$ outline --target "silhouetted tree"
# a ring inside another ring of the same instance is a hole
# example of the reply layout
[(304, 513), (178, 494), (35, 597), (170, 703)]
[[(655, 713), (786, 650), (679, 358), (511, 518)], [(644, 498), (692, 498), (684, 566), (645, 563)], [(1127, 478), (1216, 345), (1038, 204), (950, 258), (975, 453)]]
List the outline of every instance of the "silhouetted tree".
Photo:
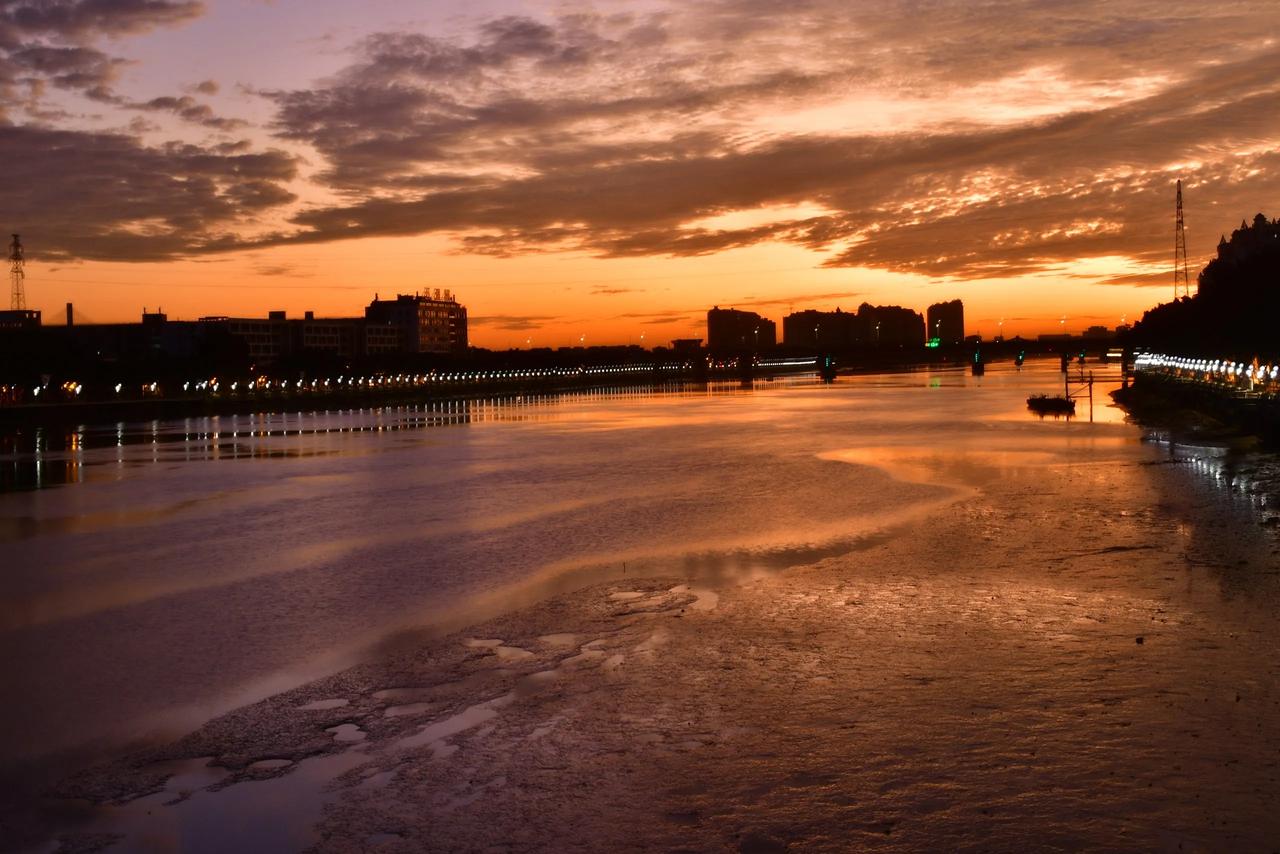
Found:
[(1256, 355), (1271, 358), (1280, 354), (1280, 220), (1270, 220), (1259, 212), (1250, 223), (1242, 221), (1240, 228), (1220, 240), (1216, 255), (1199, 274), (1197, 295), (1158, 306), (1146, 312), (1132, 333), (1135, 343), (1152, 349), (1218, 358), (1248, 359)]

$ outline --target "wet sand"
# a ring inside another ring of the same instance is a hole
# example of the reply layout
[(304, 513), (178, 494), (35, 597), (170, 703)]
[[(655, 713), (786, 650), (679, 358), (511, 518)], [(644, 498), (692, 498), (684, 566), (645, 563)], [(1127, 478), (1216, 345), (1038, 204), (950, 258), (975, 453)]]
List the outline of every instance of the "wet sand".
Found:
[(866, 540), (850, 552), (787, 571), (714, 584), (673, 575), (595, 585), (417, 645), (223, 716), (181, 740), (69, 780), (61, 792), (83, 800), (60, 817), (67, 850), (92, 850), (122, 838), (119, 850), (518, 851), (676, 850), (765, 852), (787, 850), (1271, 850), (1279, 838), (1280, 668), (1280, 564), (1266, 514), (1231, 498), (1176, 453), (1129, 445), (966, 466), (921, 456), (888, 460), (891, 474), (946, 484), (952, 503)]

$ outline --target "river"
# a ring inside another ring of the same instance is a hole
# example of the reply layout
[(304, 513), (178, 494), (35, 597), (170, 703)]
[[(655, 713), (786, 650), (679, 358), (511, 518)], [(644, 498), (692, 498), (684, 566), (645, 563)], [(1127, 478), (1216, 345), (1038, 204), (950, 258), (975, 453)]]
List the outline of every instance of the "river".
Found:
[[(0, 542), (6, 594), (0, 607), (0, 668), (12, 698), (0, 707), (6, 733), (0, 760), (12, 774), (67, 767), (135, 745), (173, 738), (222, 713), (445, 633), (601, 581), (675, 574), (712, 587), (737, 584), (868, 548), (1003, 481), (1002, 500), (1014, 502), (1045, 487), (1033, 472), (1048, 465), (1133, 468), (1179, 458), (1173, 488), (1131, 495), (1135, 514), (1178, 494), (1265, 538), (1275, 481), (1269, 464), (1208, 448), (1188, 450), (1146, 440), (1096, 388), (1091, 424), (1086, 401), (1073, 422), (1035, 419), (1024, 398), (1060, 388), (1056, 362), (1032, 362), (1023, 369), (994, 364), (982, 378), (955, 369), (852, 377), (825, 386), (814, 377), (672, 390), (621, 388), (546, 397), (455, 402), (415, 408), (229, 417), (87, 429), (6, 456), (8, 493), (0, 494)], [(1050, 552), (1080, 547), (1079, 533), (1047, 517), (1040, 521), (1038, 547)]]

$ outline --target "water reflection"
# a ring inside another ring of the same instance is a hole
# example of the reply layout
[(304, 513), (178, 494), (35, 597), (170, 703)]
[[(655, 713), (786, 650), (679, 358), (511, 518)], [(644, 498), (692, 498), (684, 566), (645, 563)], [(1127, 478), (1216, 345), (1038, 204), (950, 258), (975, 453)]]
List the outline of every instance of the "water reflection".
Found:
[(1274, 509), (1280, 506), (1280, 462), (1275, 455), (1232, 447), (1191, 445), (1174, 441), (1166, 437), (1155, 437), (1150, 441), (1166, 450), (1167, 455), (1164, 462), (1184, 467), (1209, 486), (1224, 500), (1249, 508), (1267, 524), (1276, 524), (1280, 517)]
[(742, 388), (737, 382), (663, 390), (630, 386), (551, 396), (501, 397), (390, 408), (208, 418), (88, 427), (11, 439), (3, 464), (28, 464), (47, 486), (56, 464), (75, 463), (71, 488), (0, 496), (0, 534), (9, 586), (0, 606), (0, 658), (26, 701), (0, 710), (0, 723), (25, 735), (18, 754), (68, 747), (87, 734), (109, 739), (134, 737), (144, 725), (181, 727), (335, 668), (403, 629), (471, 620), (623, 572), (717, 578), (749, 576), (861, 550), (892, 526), (1001, 479), (1012, 494), (1042, 490), (1041, 468), (1093, 463), (1088, 475), (1115, 477), (1117, 496), (1130, 494), (1135, 466), (1116, 465), (1151, 456), (1133, 429), (1113, 424), (1041, 423), (1023, 409), (1028, 392), (1051, 390), (1061, 380), (1057, 370), (991, 368), (976, 380), (962, 369), (850, 378), (825, 386), (816, 376)]
[[(0, 434), (0, 493), (33, 490), (78, 483), (100, 477), (113, 478), (120, 476), (113, 469), (146, 464), (224, 460), (299, 458), (333, 453), (333, 449), (283, 446), (276, 439), (382, 433), (471, 424), (543, 421), (556, 417), (555, 407), (602, 399), (624, 400), (675, 395), (701, 396), (751, 393), (755, 383), (719, 382), (703, 384), (604, 387), (550, 394), (492, 396), (487, 398), (444, 400), (420, 405), (216, 416), (169, 421), (123, 422), (107, 425), (60, 428), (33, 427)], [(778, 387), (815, 384), (817, 375), (801, 375), (776, 382)]]

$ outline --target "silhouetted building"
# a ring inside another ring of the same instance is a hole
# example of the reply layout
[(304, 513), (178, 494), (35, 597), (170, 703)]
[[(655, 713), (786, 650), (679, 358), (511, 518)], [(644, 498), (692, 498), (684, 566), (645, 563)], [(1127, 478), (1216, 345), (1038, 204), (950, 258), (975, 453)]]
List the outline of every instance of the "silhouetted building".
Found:
[(12, 310), (0, 310), (0, 331), (7, 330), (27, 330), (41, 327), (41, 314), (40, 310), (14, 309)]
[(267, 366), (283, 359), (316, 356), (348, 359), (369, 356), (467, 352), (467, 319), (465, 307), (446, 291), (443, 295), (400, 295), (394, 300), (375, 300), (366, 308), (366, 317), (318, 318), (309, 310), (300, 318), (289, 318), (285, 310), (270, 310), (265, 317), (202, 316), (198, 321), (172, 321), (161, 311), (143, 311), (139, 324), (74, 324), (69, 304), (67, 326), (41, 327), (39, 310), (0, 312), (0, 331), (4, 338), (2, 353), (17, 353), (27, 346), (47, 362), (115, 363), (167, 358), (200, 358), (226, 364), (247, 360), (249, 364)]
[(673, 353), (684, 355), (695, 355), (702, 352), (702, 347), (703, 339), (699, 338), (684, 338), (671, 340)]
[(256, 363), (268, 364), (291, 352), (289, 326), (285, 311), (270, 311), (267, 318), (232, 318), (224, 316), (206, 316), (199, 319), (199, 324), (207, 329), (221, 331), (242, 343), (249, 359)]
[(829, 352), (843, 351), (853, 346), (856, 315), (843, 312), (838, 308), (833, 312), (807, 310), (790, 314), (783, 319), (784, 342), (788, 347), (812, 349)]
[[(398, 295), (395, 300), (374, 300), (366, 309), (364, 317), (316, 318), (313, 311), (305, 312), (303, 318), (289, 318), (284, 310), (272, 310), (263, 318), (202, 317), (199, 322), (203, 327), (219, 329), (242, 344), (249, 359), (255, 363), (269, 364), (285, 357), (312, 354), (327, 354), (347, 358), (371, 355), (466, 352), (467, 346), (467, 310), (446, 290), (442, 297), (437, 290), (436, 295)], [(154, 316), (144, 314), (144, 325)]]
[(950, 347), (958, 345), (965, 341), (964, 313), (962, 300), (957, 299), (938, 303), (929, 306), (926, 315), (926, 335), (931, 346)]
[(396, 300), (381, 300), (377, 298), (366, 308), (365, 317), (372, 324), (380, 324), (399, 329), (403, 353), (458, 353), (467, 351), (468, 341), (466, 308), (457, 302), (454, 296), (447, 289), (442, 294), (438, 288), (433, 296), (423, 294), (397, 295)]
[(874, 348), (921, 348), (925, 342), (925, 320), (919, 313), (899, 306), (873, 306), (864, 302), (859, 308), (854, 326), (855, 342), (858, 346)]
[(776, 323), (752, 312), (714, 307), (707, 312), (708, 349), (714, 352), (754, 352), (774, 348), (776, 344)]
[(285, 311), (271, 311), (266, 318), (234, 318), (222, 316), (201, 317), (198, 323), (207, 328), (220, 329), (243, 345), (246, 354), (252, 362), (267, 365), (285, 357), (325, 353), (345, 358), (362, 356), (411, 352), (404, 348), (405, 335), (400, 325), (370, 321), (363, 318), (317, 318), (308, 310), (301, 319), (289, 319)]

